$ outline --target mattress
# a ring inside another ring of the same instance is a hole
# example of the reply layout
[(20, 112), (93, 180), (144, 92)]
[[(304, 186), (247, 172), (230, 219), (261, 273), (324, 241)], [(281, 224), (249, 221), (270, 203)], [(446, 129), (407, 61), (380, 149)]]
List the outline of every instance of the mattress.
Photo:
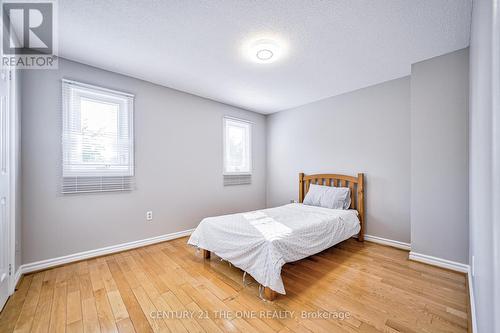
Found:
[(294, 203), (278, 207), (243, 213), (204, 218), (189, 239), (188, 244), (210, 251), (251, 275), (260, 284), (282, 294), (286, 294), (281, 275), (282, 266), (286, 263), (299, 260), (322, 251), (357, 234), (360, 229), (360, 224), (356, 210), (337, 210)]

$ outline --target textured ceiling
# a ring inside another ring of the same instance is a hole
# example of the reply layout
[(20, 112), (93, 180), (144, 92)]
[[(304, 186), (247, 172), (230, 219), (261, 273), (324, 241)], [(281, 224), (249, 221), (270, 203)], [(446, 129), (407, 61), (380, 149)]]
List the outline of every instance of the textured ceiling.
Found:
[[(262, 113), (271, 113), (410, 74), (410, 64), (468, 46), (470, 28), (471, 0), (291, 0), (285, 1), (239, 0), (180, 0), (158, 1), (119, 0), (113, 1), (61, 0), (59, 17), (60, 55), (66, 58), (149, 81), (162, 85)], [(258, 64), (250, 62), (241, 53), (242, 46), (250, 39), (271, 37), (287, 48), (287, 56), (271, 64)]]

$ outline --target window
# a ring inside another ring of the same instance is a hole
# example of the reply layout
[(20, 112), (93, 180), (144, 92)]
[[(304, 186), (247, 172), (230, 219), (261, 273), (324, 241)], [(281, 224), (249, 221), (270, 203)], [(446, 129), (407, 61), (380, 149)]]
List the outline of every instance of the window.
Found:
[(62, 135), (63, 153), (63, 193), (127, 190), (131, 189), (134, 172), (133, 113), (134, 96), (129, 94), (67, 80), (63, 80), (63, 131)]
[(224, 152), (224, 175), (225, 185), (232, 185), (247, 184), (251, 182), (252, 164), (251, 141), (251, 133), (252, 125), (250, 122), (234, 118), (224, 117), (223, 122)]

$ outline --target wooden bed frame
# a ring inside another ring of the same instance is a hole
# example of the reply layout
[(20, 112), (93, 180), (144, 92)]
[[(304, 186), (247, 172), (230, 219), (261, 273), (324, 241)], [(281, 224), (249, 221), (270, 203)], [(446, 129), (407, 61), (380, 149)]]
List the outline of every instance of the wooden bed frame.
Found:
[(299, 173), (299, 202), (302, 203), (308, 191), (311, 183), (312, 184), (337, 187), (349, 187), (351, 203), (349, 208), (358, 210), (358, 217), (360, 221), (360, 231), (357, 237), (358, 241), (364, 241), (364, 223), (365, 219), (364, 202), (364, 173), (358, 173), (357, 177), (337, 174), (320, 174), (306, 175), (303, 173)]
[[(359, 215), (358, 216), (360, 223), (360, 231), (357, 236), (357, 241), (364, 241), (365, 218), (364, 203), (364, 173), (358, 173), (357, 177), (337, 174), (320, 174), (306, 175), (303, 173), (299, 173), (299, 203), (302, 203), (308, 191), (311, 183), (312, 184), (337, 187), (349, 187), (351, 199), (350, 209), (356, 209)], [(277, 297), (278, 293), (268, 287), (264, 287), (263, 294), (264, 298), (271, 301)], [(203, 259), (210, 259), (211, 254), (210, 251), (203, 249)]]

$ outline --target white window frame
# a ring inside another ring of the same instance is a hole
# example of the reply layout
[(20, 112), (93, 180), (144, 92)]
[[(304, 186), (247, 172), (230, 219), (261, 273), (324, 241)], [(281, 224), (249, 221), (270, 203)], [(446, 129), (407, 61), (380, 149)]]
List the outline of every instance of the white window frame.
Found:
[[(223, 116), (223, 124), (222, 128), (223, 136), (223, 176), (229, 175), (227, 176), (234, 175), (252, 175), (253, 169), (253, 156), (252, 139), (253, 123), (247, 120), (229, 116)], [(249, 172), (234, 172), (226, 171), (226, 122), (228, 121), (245, 124), (249, 130), (248, 146), (249, 145), (248, 149), (249, 155), (248, 161), (249, 161)]]
[[(63, 100), (63, 132), (62, 145), (63, 159), (62, 172), (63, 178), (74, 177), (130, 177), (134, 176), (134, 95), (93, 85), (65, 79), (62, 80)], [(119, 104), (120, 109), (119, 112), (127, 112), (128, 128), (128, 142), (127, 144), (129, 157), (127, 165), (112, 165), (81, 163), (83, 164), (71, 163), (70, 155), (72, 151), (71, 145), (67, 137), (70, 135), (71, 128), (70, 124), (74, 119), (76, 112), (71, 109), (75, 98), (86, 98), (98, 101)]]

